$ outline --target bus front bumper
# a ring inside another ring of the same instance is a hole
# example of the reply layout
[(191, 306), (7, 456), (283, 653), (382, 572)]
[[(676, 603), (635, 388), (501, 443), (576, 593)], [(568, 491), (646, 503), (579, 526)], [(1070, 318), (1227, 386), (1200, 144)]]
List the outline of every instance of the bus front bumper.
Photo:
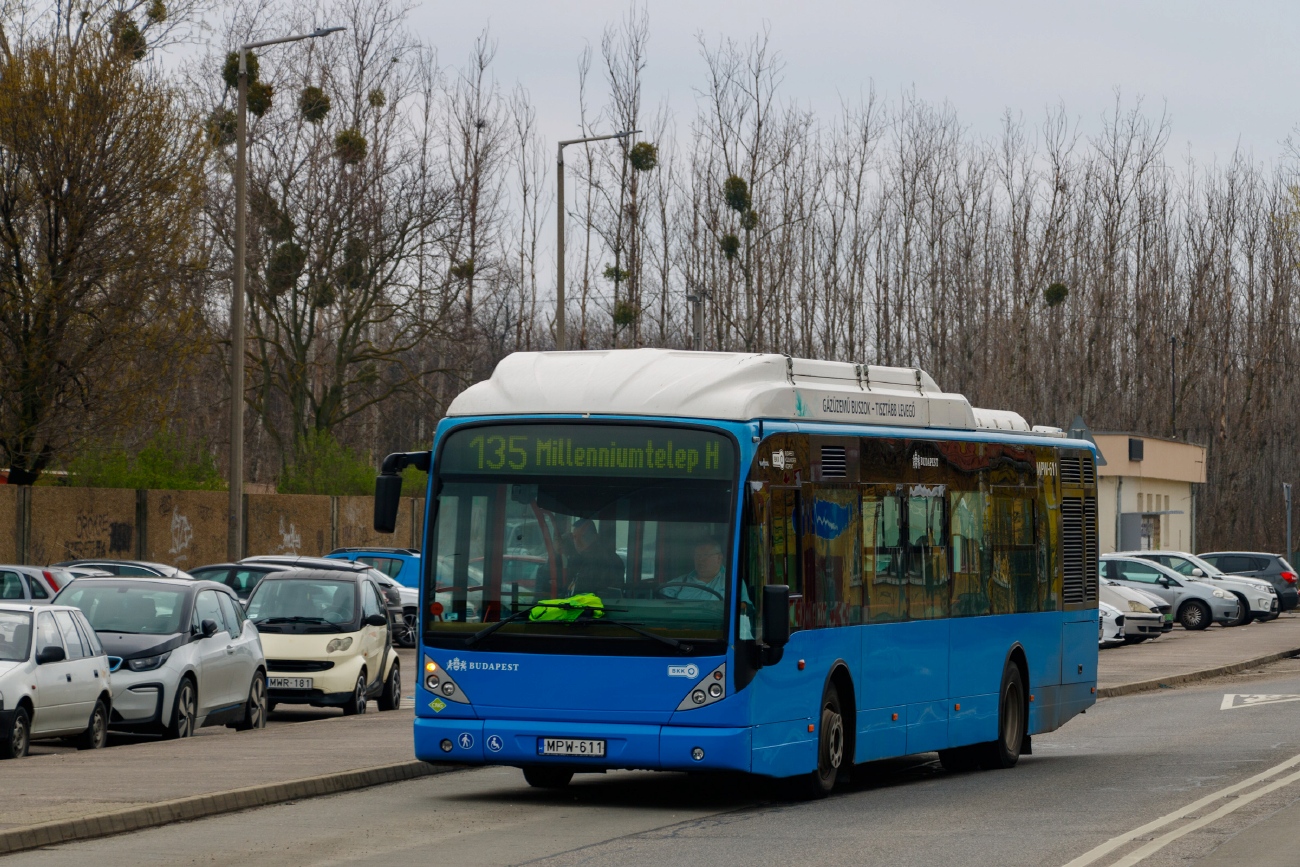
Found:
[[(414, 731), (416, 758), (429, 762), (447, 762), (520, 766), (552, 764), (581, 769), (720, 770), (751, 771), (751, 730), (747, 728), (696, 727), (597, 723), (570, 723), (547, 721), (442, 719), (416, 717)], [(542, 741), (549, 738), (604, 741), (604, 757), (541, 756)]]

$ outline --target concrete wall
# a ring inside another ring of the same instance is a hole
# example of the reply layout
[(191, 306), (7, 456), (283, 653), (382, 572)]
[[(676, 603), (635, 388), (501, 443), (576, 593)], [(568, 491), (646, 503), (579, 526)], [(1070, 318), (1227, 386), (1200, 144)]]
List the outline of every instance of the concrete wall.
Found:
[(171, 564), (183, 569), (224, 561), (227, 555), (228, 517), (228, 495), (221, 491), (146, 491), (145, 545), (141, 559)]
[[(48, 564), (63, 560), (92, 558), (137, 559), (166, 563), (185, 569), (227, 560), (227, 493), (219, 491), (180, 491), (0, 486), (0, 563)], [(385, 535), (373, 531), (373, 498), (267, 494), (245, 495), (245, 549), (248, 555), (293, 553), (318, 556), (342, 546), (421, 547), (424, 498), (403, 498), (395, 534)]]

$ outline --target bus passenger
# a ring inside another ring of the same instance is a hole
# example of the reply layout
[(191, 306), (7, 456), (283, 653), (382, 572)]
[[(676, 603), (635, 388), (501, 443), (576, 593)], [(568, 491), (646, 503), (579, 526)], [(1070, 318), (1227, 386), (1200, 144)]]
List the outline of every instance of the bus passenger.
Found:
[(569, 595), (592, 593), (599, 595), (612, 589), (621, 590), (624, 579), (624, 563), (611, 546), (604, 541), (595, 522), (590, 519), (583, 519), (576, 524), (568, 535), (568, 540), (574, 551), (568, 556), (569, 574)]

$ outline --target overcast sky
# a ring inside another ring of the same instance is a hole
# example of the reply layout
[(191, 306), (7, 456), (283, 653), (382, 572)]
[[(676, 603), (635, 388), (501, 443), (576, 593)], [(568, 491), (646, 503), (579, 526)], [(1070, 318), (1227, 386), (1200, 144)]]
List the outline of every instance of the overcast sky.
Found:
[[(1201, 0), (1053, 2), (894, 0), (819, 2), (812, 0), (649, 0), (650, 35), (645, 83), (646, 108), (668, 99), (683, 130), (694, 111), (694, 89), (705, 81), (696, 36), (700, 32), (713, 44), (722, 35), (745, 41), (769, 25), (772, 44), (786, 62), (783, 95), (826, 114), (834, 113), (842, 96), (855, 96), (873, 83), (879, 95), (894, 102), (902, 89), (914, 87), (922, 100), (950, 103), (968, 129), (979, 135), (994, 135), (1007, 108), (1037, 124), (1048, 105), (1062, 104), (1086, 133), (1094, 132), (1119, 87), (1127, 104), (1140, 95), (1152, 116), (1166, 109), (1171, 121), (1170, 160), (1178, 160), (1189, 147), (1198, 160), (1225, 159), (1238, 145), (1261, 161), (1277, 160), (1296, 121), (1294, 92), (1300, 77), (1300, 2), (1205, 2)], [(437, 48), (443, 65), (462, 65), (484, 26), (498, 43), (496, 74), (506, 90), (517, 81), (527, 87), (538, 110), (540, 131), (549, 141), (576, 133), (576, 59), (588, 43), (598, 52), (603, 27), (625, 15), (627, 4), (613, 0), (424, 0), (411, 20), (419, 35)]]

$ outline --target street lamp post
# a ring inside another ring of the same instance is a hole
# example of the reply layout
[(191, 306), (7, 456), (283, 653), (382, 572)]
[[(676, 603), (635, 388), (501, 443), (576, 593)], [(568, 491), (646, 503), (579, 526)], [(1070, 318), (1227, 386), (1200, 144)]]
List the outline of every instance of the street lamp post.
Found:
[(630, 130), (607, 135), (559, 141), (557, 149), (557, 293), (555, 325), (556, 329), (556, 350), (566, 350), (565, 315), (565, 282), (564, 237), (565, 218), (564, 203), (564, 163), (563, 156), (564, 148), (568, 145), (623, 138), (640, 132), (640, 130)]
[(245, 302), (246, 191), (247, 111), (248, 87), (247, 52), (257, 48), (324, 36), (346, 29), (342, 27), (327, 27), (304, 34), (243, 44), (238, 49), (238, 82), (235, 184), (235, 227), (234, 282), (231, 305), (231, 438), (229, 460), (228, 556), (232, 561), (243, 557), (243, 469)]

